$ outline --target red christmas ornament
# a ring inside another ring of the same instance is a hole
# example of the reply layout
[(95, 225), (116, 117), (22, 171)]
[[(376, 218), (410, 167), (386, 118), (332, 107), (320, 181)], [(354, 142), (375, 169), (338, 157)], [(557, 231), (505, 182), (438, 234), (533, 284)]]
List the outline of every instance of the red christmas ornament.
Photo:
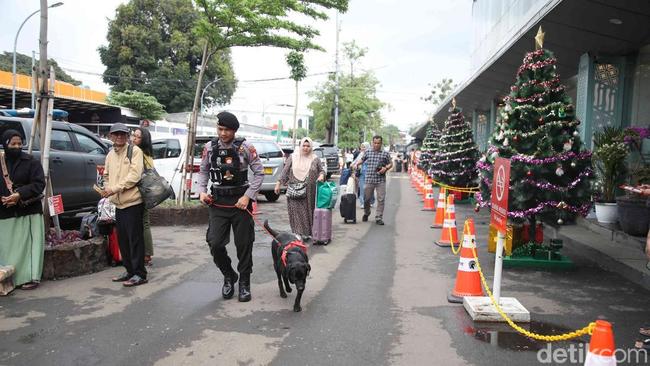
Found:
[(480, 211), (480, 207), (477, 203), (474, 209), (474, 211), (478, 213)]
[(528, 177), (532, 177), (533, 176), (533, 172), (530, 170), (528, 171), (526, 172), (528, 173), (526, 173)]
[(515, 142), (519, 142), (520, 138), (518, 135), (515, 135), (513, 138), (513, 139)]

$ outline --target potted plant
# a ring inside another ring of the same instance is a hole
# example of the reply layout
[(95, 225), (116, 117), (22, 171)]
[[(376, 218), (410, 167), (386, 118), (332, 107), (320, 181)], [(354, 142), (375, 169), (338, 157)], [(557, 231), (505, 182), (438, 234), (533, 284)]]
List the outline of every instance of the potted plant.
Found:
[(610, 224), (617, 222), (617, 213), (616, 192), (618, 188), (625, 180), (627, 168), (625, 162), (629, 150), (624, 140), (624, 132), (622, 128), (608, 126), (595, 133), (593, 142), (594, 144), (593, 159), (597, 172), (597, 186), (601, 194), (596, 199), (596, 215), (598, 222)]
[[(636, 193), (626, 192), (625, 196), (617, 197), (618, 214), (621, 228), (625, 233), (635, 236), (646, 236), (650, 222), (650, 209), (648, 198)], [(628, 185), (637, 187), (644, 184), (650, 184), (650, 168), (642, 153), (644, 139), (650, 138), (650, 128), (646, 127), (630, 127), (625, 130), (625, 134), (624, 141), (628, 144), (630, 151), (628, 162), (630, 169)]]

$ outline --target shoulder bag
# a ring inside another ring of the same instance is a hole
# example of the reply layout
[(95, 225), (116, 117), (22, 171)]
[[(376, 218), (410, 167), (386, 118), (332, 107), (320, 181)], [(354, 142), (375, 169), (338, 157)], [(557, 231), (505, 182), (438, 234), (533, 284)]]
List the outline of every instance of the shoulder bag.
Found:
[[(146, 209), (152, 209), (168, 198), (174, 199), (175, 195), (173, 189), (165, 179), (158, 174), (155, 168), (148, 169), (144, 168), (141, 179), (137, 185), (138, 189), (140, 192)], [(132, 157), (133, 146), (129, 144), (127, 152), (127, 156), (130, 162)]]
[(306, 187), (307, 187), (305, 182), (295, 182), (297, 183), (292, 183), (288, 184), (287, 190), (286, 193), (287, 198), (294, 199), (302, 199), (306, 198)]

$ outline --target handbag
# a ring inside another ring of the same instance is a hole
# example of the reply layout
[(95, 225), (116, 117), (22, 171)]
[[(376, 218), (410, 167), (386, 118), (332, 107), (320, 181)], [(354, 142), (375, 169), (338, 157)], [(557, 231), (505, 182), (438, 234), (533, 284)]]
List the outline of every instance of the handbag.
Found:
[(159, 175), (155, 169), (144, 169), (141, 179), (137, 186), (145, 204), (145, 209), (152, 209), (168, 198), (174, 199), (175, 195), (173, 189), (165, 179)]
[(101, 223), (113, 223), (115, 220), (115, 212), (116, 206), (107, 198), (102, 198), (98, 203), (97, 209), (98, 213), (98, 221)]
[(294, 199), (302, 199), (306, 198), (306, 190), (307, 186), (305, 182), (297, 182), (295, 183), (290, 183), (287, 188), (286, 194), (287, 198)]
[(323, 182), (318, 181), (316, 189), (317, 189), (316, 206), (318, 208), (331, 209), (335, 206), (337, 199), (338, 193), (338, 189), (335, 183), (327, 181)]
[[(144, 168), (141, 178), (137, 185), (139, 191), (145, 204), (145, 209), (152, 209), (168, 198), (175, 199), (175, 195), (173, 189), (165, 179), (158, 174), (155, 168)], [(133, 149), (133, 145), (129, 144), (127, 150), (127, 156), (130, 162), (131, 161)]]

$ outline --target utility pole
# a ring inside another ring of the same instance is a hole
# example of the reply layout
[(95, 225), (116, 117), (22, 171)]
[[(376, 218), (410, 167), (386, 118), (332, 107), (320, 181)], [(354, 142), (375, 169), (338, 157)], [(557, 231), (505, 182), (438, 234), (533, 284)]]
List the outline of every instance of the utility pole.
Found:
[(334, 133), (333, 143), (336, 147), (338, 143), (339, 116), (339, 53), (339, 35), (340, 31), (339, 18), (339, 13), (337, 10), (336, 15), (336, 43), (335, 66), (335, 102), (334, 125)]

